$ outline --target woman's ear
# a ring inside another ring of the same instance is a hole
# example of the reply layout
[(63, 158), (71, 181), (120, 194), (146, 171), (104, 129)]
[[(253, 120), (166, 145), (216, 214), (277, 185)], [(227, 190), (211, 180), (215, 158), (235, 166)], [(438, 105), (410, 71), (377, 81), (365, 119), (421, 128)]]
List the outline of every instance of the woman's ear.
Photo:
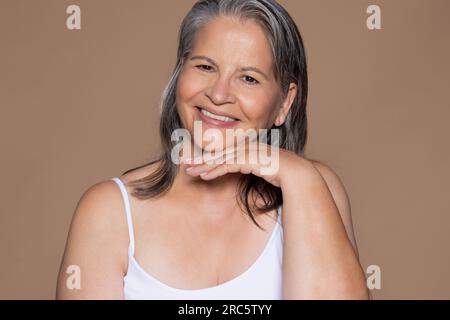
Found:
[(297, 94), (297, 86), (295, 83), (291, 83), (287, 94), (280, 108), (274, 124), (277, 126), (279, 126), (283, 125), (285, 121), (290, 109)]

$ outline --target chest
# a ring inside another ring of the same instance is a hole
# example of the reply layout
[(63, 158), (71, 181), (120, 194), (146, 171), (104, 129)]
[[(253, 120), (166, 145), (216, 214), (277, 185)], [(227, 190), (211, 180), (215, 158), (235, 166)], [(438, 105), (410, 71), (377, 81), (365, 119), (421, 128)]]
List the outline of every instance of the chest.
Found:
[(172, 287), (183, 289), (199, 289), (215, 286), (231, 280), (239, 276), (252, 266), (267, 246), (276, 225), (276, 211), (256, 216), (257, 221), (265, 230), (258, 228), (249, 217), (240, 212), (223, 219), (203, 219), (201, 214), (187, 210), (174, 210), (169, 207), (162, 207), (136, 206), (134, 211), (135, 249), (134, 258), (144, 271), (160, 281)]

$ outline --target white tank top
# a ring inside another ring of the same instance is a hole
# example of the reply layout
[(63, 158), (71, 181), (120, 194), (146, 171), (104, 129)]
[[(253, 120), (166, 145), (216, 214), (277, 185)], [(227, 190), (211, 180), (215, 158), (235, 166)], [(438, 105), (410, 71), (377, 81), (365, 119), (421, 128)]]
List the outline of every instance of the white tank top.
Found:
[(142, 299), (149, 300), (153, 299), (168, 300), (210, 300), (219, 299), (230, 300), (234, 299), (239, 300), (282, 300), (282, 254), (283, 232), (281, 222), (281, 206), (278, 207), (278, 217), (277, 222), (267, 243), (262, 252), (253, 264), (245, 271), (236, 277), (226, 282), (216, 286), (199, 289), (181, 289), (170, 286), (157, 279), (143, 269), (139, 264), (134, 257), (135, 242), (134, 241), (134, 231), (131, 212), (131, 208), (127, 190), (123, 182), (117, 177), (112, 178), (117, 184), (121, 191), (124, 203), (128, 227), (130, 241), (128, 251), (128, 268), (127, 273), (124, 278), (124, 299)]

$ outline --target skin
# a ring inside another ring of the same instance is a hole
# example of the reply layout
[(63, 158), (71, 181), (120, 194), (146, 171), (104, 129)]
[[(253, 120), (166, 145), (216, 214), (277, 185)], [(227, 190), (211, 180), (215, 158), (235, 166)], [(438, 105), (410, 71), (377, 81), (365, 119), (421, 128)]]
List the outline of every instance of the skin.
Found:
[[(284, 236), (283, 253), (283, 299), (365, 299), (369, 297), (365, 284), (365, 276), (358, 260), (358, 253), (353, 232), (349, 201), (345, 188), (336, 173), (323, 164), (303, 158), (287, 150), (280, 150), (279, 170), (270, 175), (261, 175), (261, 164), (194, 163), (185, 157), (172, 187), (165, 195), (145, 201), (130, 198), (136, 239), (136, 259), (144, 269), (163, 282), (176, 288), (195, 289), (209, 287), (231, 280), (252, 265), (265, 246), (273, 228), (276, 215), (275, 211), (255, 217), (267, 231), (260, 230), (237, 206), (235, 194), (238, 180), (242, 174), (252, 173), (281, 188), (284, 198), (282, 219)], [(196, 35), (193, 47), (180, 74), (177, 90), (177, 108), (184, 127), (192, 133), (194, 120), (199, 120), (195, 107), (200, 105), (223, 111), (240, 120), (236, 128), (266, 128), (283, 123), (298, 89), (292, 83), (288, 94), (284, 100), (274, 76), (271, 51), (262, 29), (252, 21), (242, 22), (228, 17), (212, 21)], [(127, 271), (128, 234), (120, 191), (113, 181), (103, 181), (89, 188), (83, 195), (74, 214), (58, 279), (56, 298), (61, 299), (123, 299), (123, 279)], [(82, 268), (82, 289), (69, 291), (64, 284), (67, 278), (65, 270), (72, 263)], [(147, 175), (154, 169), (153, 165), (121, 177), (124, 182)], [(240, 71), (245, 65), (259, 68), (267, 76), (251, 71)], [(229, 145), (223, 151), (233, 158)], [(208, 57), (214, 61), (202, 59), (190, 59), (197, 56)], [(248, 153), (258, 150), (247, 148)]]

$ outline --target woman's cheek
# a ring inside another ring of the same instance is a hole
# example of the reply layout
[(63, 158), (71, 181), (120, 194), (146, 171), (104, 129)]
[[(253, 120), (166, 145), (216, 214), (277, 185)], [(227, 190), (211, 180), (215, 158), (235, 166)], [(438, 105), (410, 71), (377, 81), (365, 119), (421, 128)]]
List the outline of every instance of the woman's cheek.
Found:
[(198, 82), (193, 81), (189, 73), (183, 72), (178, 79), (176, 96), (177, 110), (179, 114), (184, 128), (189, 127), (192, 109), (194, 102), (193, 97), (194, 99), (198, 90)]
[(262, 123), (265, 122), (265, 118), (269, 117), (271, 112), (272, 99), (266, 95), (262, 94), (253, 93), (246, 95), (241, 95), (240, 99), (242, 108), (242, 111), (248, 119), (252, 122)]
[(194, 70), (186, 69), (181, 78), (181, 79), (180, 83), (182, 88), (183, 94), (186, 98), (190, 98), (194, 96), (199, 93), (207, 87), (205, 87), (208, 83), (208, 79), (205, 77), (200, 75), (196, 72)]

